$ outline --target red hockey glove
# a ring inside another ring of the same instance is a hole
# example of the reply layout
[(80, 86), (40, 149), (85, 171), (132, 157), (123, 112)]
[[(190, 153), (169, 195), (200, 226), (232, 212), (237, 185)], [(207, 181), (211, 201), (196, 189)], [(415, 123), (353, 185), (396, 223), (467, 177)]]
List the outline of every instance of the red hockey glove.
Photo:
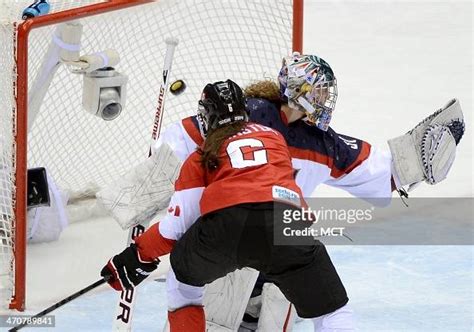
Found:
[(156, 269), (160, 261), (158, 259), (151, 261), (142, 260), (138, 252), (135, 244), (132, 244), (119, 254), (114, 256), (101, 271), (101, 275), (105, 278), (112, 288), (118, 291), (121, 291), (135, 287)]

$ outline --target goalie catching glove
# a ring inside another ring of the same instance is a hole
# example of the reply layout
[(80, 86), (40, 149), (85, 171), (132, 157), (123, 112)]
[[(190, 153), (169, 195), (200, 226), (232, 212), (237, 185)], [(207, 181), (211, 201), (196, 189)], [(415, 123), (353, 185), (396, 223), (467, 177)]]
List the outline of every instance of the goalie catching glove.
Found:
[(392, 172), (397, 188), (409, 185), (409, 190), (417, 183), (424, 181), (432, 185), (436, 184), (445, 179), (454, 161), (457, 143), (458, 144), (464, 133), (464, 120), (462, 111), (458, 99), (453, 99), (442, 108), (423, 120), (414, 128), (404, 135), (395, 138), (388, 141), (393, 160), (393, 168)]
[(157, 259), (151, 261), (142, 259), (137, 249), (136, 244), (132, 244), (119, 254), (114, 256), (101, 271), (101, 276), (105, 278), (110, 286), (116, 290), (121, 291), (135, 287), (150, 275), (157, 267), (160, 261)]

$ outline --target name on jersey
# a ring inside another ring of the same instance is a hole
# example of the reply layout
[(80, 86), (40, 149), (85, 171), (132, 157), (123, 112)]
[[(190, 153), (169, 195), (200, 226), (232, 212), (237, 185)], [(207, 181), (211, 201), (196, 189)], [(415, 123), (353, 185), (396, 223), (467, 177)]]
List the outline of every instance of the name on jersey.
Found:
[(285, 202), (286, 202), (293, 205), (300, 206), (301, 200), (300, 202), (300, 197), (298, 193), (285, 187), (277, 186), (276, 185), (272, 187), (272, 193), (274, 200)]
[(271, 132), (277, 135), (279, 135), (279, 133), (273, 129), (260, 124), (252, 123), (248, 123), (240, 132), (233, 136), (231, 137), (237, 137), (257, 132)]

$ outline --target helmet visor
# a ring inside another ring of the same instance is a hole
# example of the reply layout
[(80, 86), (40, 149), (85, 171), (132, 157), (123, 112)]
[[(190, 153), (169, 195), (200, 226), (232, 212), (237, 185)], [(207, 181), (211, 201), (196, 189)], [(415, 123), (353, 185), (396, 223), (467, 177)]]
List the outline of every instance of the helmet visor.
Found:
[(337, 96), (337, 85), (335, 80), (327, 81), (310, 86), (309, 83), (302, 87), (303, 95), (299, 97), (304, 99), (311, 105), (307, 109), (305, 106), (308, 121), (320, 129), (326, 131), (328, 130), (329, 124), (336, 104)]
[(324, 131), (327, 131), (331, 120), (332, 114), (334, 110), (337, 98), (337, 85), (335, 79), (331, 81), (324, 81), (320, 83), (316, 83), (313, 85), (306, 83), (302, 84), (298, 93), (294, 96), (289, 96), (289, 106), (298, 109), (305, 111), (306, 117), (306, 121)]

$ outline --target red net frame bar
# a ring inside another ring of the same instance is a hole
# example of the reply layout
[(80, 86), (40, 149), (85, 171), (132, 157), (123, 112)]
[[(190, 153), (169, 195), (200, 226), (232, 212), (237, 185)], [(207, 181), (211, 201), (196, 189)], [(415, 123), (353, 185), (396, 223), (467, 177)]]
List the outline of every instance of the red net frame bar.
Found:
[[(27, 201), (27, 128), (28, 98), (28, 43), (29, 33), (34, 29), (67, 21), (73, 19), (77, 19), (153, 2), (153, 0), (112, 0), (107, 2), (95, 4), (38, 17), (27, 20), (18, 25), (17, 39), (14, 46), (16, 57), (16, 71), (17, 77), (22, 79), (16, 81), (15, 91), (16, 95), (16, 111), (13, 121), (15, 127), (13, 131), (15, 144), (14, 154), (15, 184), (16, 189), (13, 193), (13, 209), (15, 217), (13, 228), (15, 229), (13, 254), (15, 258), (14, 289), (9, 308), (24, 312), (26, 295), (26, 235)], [(302, 52), (303, 42), (303, 24), (304, 0), (293, 0), (293, 21), (292, 50)]]
[(77, 19), (152, 2), (151, 0), (116, 0), (107, 2), (80, 7), (27, 20), (18, 25), (18, 33), (15, 47), (16, 55), (16, 76), (23, 79), (16, 81), (16, 117), (13, 121), (16, 125), (14, 133), (16, 145), (14, 151), (15, 177), (15, 185), (16, 189), (13, 193), (15, 223), (14, 227), (15, 233), (13, 254), (15, 258), (14, 291), (9, 307), (21, 311), (25, 310), (26, 280), (26, 234), (27, 170), (27, 128), (28, 98), (28, 38), (31, 31), (36, 28), (61, 23), (73, 19)]

